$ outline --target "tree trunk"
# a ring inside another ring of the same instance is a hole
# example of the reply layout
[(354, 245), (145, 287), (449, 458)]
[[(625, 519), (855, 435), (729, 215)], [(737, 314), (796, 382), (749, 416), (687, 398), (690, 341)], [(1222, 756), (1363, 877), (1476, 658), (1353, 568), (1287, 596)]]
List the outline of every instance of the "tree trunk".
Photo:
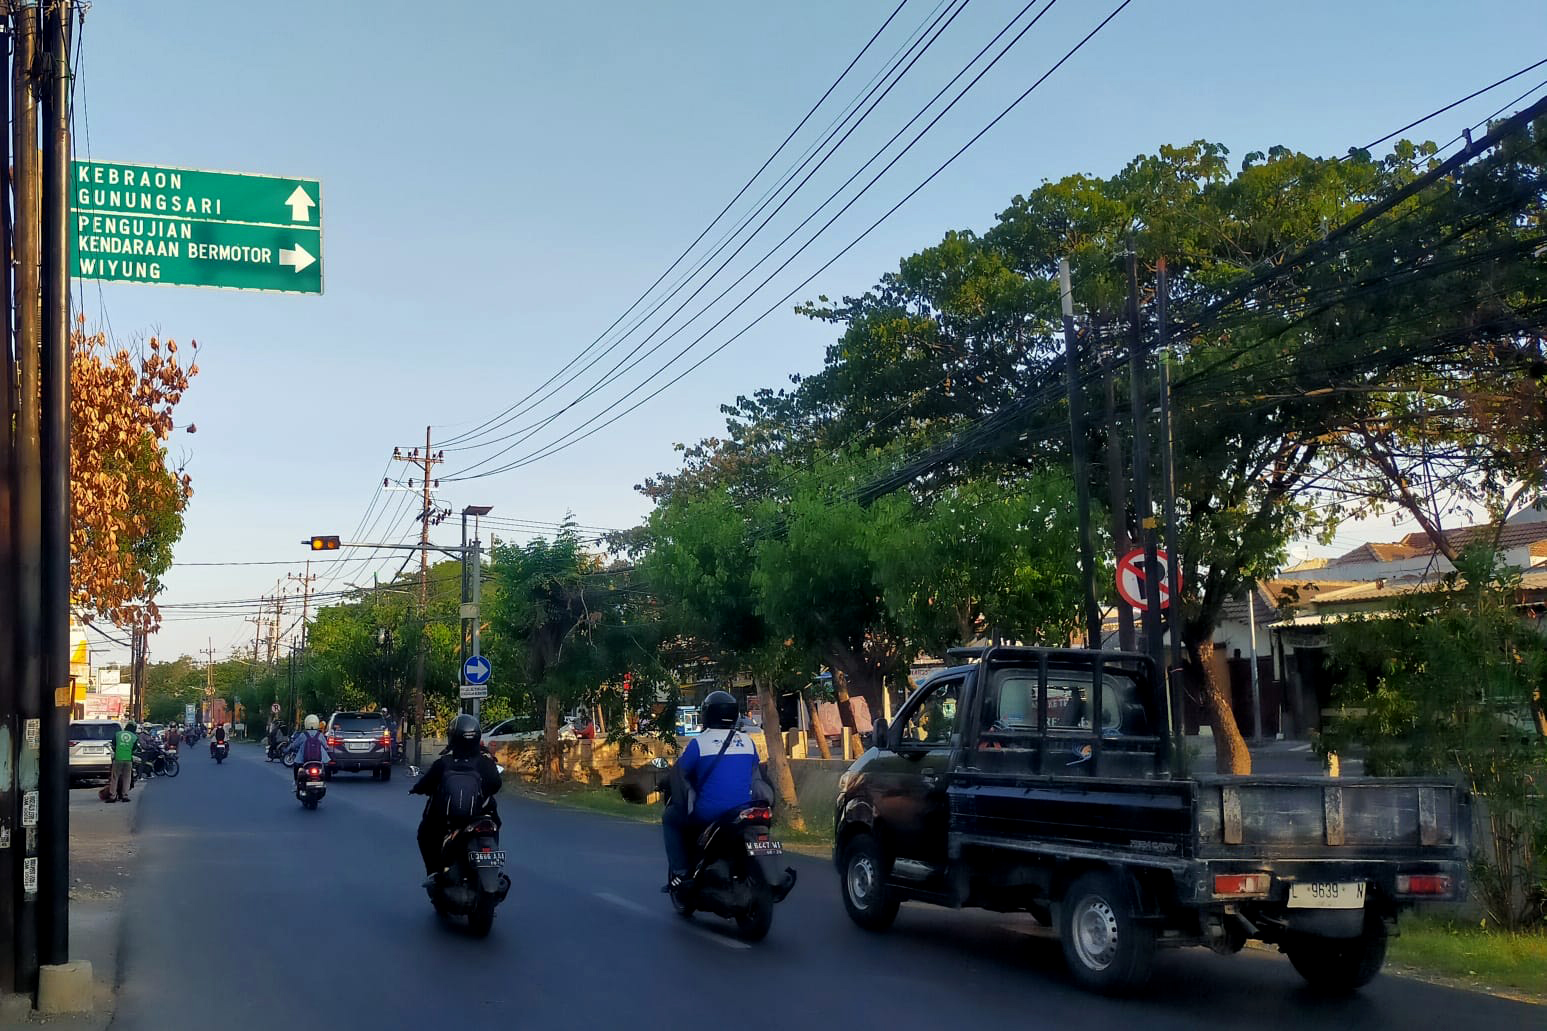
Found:
[(559, 735), (561, 705), (558, 696), (549, 694), (546, 698), (544, 728), (541, 782), (548, 785), (558, 784), (562, 776), (562, 768)]
[(832, 758), (829, 744), (826, 736), (818, 719), (818, 713), (815, 703), (808, 700), (802, 699), (808, 708), (811, 727), (811, 735), (816, 741), (820, 756), (823, 760)]
[(1216, 772), (1228, 774), (1250, 774), (1252, 764), (1251, 755), (1235, 721), (1231, 699), (1229, 673), (1223, 653), (1215, 649), (1211, 633), (1206, 639), (1188, 645), (1196, 668), (1201, 674), (1205, 710), (1212, 730), (1216, 752)]
[(773, 693), (767, 682), (759, 678), (754, 678), (763, 722), (763, 731), (767, 749), (769, 770), (784, 821), (794, 831), (803, 832), (805, 828), (785, 747), (783, 734)]
[(852, 709), (851, 697), (848, 688), (848, 673), (836, 666), (830, 664), (833, 674), (833, 689), (841, 723), (846, 730), (854, 727), (854, 719)]

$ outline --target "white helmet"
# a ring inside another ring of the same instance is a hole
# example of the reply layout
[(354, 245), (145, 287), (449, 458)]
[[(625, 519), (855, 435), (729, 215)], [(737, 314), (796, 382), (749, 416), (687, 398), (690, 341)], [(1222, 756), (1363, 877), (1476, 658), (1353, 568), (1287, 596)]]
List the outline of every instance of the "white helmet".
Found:
[(305, 717), (304, 724), (304, 729), (308, 731), (314, 731), (319, 729), (320, 723), (319, 717), (314, 714), (310, 714)]

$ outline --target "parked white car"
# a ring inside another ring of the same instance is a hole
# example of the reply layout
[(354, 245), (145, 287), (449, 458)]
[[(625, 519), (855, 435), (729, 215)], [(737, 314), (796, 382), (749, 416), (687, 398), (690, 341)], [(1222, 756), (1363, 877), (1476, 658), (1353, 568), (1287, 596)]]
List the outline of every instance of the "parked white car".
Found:
[(106, 778), (110, 775), (113, 750), (113, 737), (122, 727), (117, 720), (79, 720), (70, 722), (68, 733), (68, 755), (69, 775), (72, 783), (85, 778)]

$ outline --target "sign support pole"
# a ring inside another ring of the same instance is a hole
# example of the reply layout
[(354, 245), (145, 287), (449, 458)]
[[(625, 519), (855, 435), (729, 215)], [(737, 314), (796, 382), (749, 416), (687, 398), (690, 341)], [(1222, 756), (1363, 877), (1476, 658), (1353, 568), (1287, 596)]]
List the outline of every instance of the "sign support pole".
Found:
[(1065, 347), (1065, 368), (1067, 381), (1073, 469), (1076, 493), (1081, 564), (1084, 578), (1084, 610), (1088, 648), (1100, 648), (1102, 623), (1095, 587), (1095, 563), (1090, 516), (1089, 464), (1086, 449), (1086, 429), (1082, 406), (1078, 369), (1078, 341), (1074, 326), (1072, 291), (1069, 260), (1063, 257), (1059, 261), (1059, 279)]
[(36, 989), (39, 961), (39, 857), (36, 818), (40, 775), (44, 632), (41, 551), (40, 363), (39, 200), (38, 124), (34, 72), (37, 48), (38, 8), (31, 3), (13, 5), (11, 13), (15, 42), (13, 50), (13, 160), (15, 191), (15, 229), (13, 244), (17, 367), (19, 371), (19, 399), (15, 423), (14, 544), (16, 557), (15, 622), (17, 721), (21, 730), (16, 767), (16, 795), (21, 804), (12, 835), (13, 854), (19, 876), (11, 887), (16, 897), (15, 984), (20, 993), (32, 994)]
[(1149, 480), (1149, 433), (1147, 375), (1147, 351), (1141, 324), (1137, 279), (1137, 256), (1130, 236), (1126, 261), (1128, 288), (1128, 326), (1130, 345), (1130, 399), (1134, 438), (1132, 452), (1135, 516), (1145, 555), (1145, 605), (1142, 615), (1145, 651), (1155, 659), (1157, 667), (1164, 668), (1160, 623), (1160, 573)]
[(40, 872), (39, 903), (41, 964), (56, 965), (68, 963), (69, 813), (68, 728), (74, 700), (69, 671), (70, 549), (70, 310), (68, 257), (70, 149), (70, 19), (74, 5), (58, 0), (40, 8), (43, 60), (41, 64), (42, 128), (41, 403), (40, 424), (43, 662), (39, 838)]
[[(1174, 721), (1180, 721), (1182, 710), (1181, 674), (1183, 659), (1182, 631), (1185, 625), (1181, 586), (1183, 547), (1178, 528), (1176, 498), (1177, 491), (1174, 463), (1174, 444), (1171, 405), (1170, 361), (1172, 357), (1168, 350), (1169, 332), (1167, 313), (1169, 282), (1166, 260), (1163, 256), (1157, 263), (1156, 303), (1157, 339), (1161, 352), (1159, 367), (1159, 405), (1162, 482), (1168, 555), (1167, 572), (1170, 589), (1170, 661), (1168, 673), (1168, 702)], [(1180, 722), (1174, 722), (1177, 749), (1180, 755)]]

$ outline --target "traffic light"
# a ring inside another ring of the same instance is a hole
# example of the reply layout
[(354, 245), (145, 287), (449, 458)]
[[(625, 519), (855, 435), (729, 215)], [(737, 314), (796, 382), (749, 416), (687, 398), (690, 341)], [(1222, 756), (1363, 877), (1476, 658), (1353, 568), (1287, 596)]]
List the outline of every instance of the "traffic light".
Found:
[(314, 551), (327, 551), (338, 550), (340, 547), (340, 536), (332, 535), (334, 536), (312, 536), (310, 539), (310, 548)]

